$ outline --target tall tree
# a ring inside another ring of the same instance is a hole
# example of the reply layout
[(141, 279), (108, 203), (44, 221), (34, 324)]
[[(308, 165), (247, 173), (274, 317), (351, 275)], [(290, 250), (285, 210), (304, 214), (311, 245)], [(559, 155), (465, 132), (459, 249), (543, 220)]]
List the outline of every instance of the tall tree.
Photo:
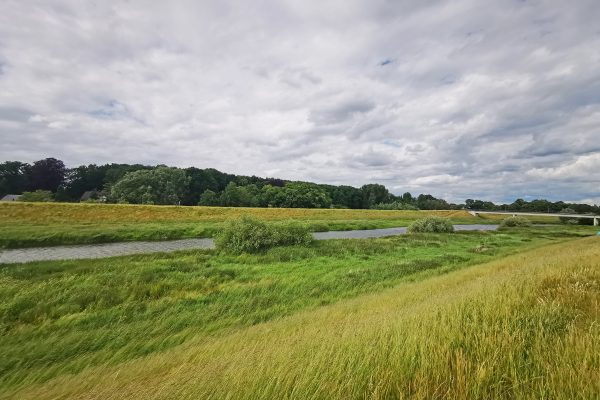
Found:
[(391, 200), (391, 196), (388, 190), (385, 186), (378, 184), (369, 184), (361, 186), (361, 190), (363, 195), (363, 208), (370, 208), (376, 204), (381, 203), (386, 203)]
[(96, 190), (102, 190), (106, 173), (109, 167), (108, 165), (98, 166), (94, 164), (84, 165), (69, 170), (64, 187), (61, 191), (60, 196), (67, 199), (76, 201), (80, 199), (82, 195), (85, 191)]
[(184, 171), (176, 168), (162, 167), (158, 167), (151, 170), (140, 170), (128, 173), (120, 180), (111, 187), (111, 196), (117, 201), (122, 203), (143, 204), (179, 204), (184, 195), (188, 186), (189, 180)]
[(235, 182), (230, 182), (223, 191), (220, 197), (220, 205), (224, 206), (233, 207), (238, 207), (251, 206), (255, 205), (255, 199), (251, 193), (246, 186), (238, 186)]
[(0, 164), (0, 197), (1, 197), (7, 194), (20, 194), (28, 189), (29, 185), (29, 177), (31, 165), (17, 161), (8, 161)]
[(402, 202), (406, 204), (411, 204), (416, 202), (416, 200), (412, 195), (410, 192), (406, 192), (402, 195), (401, 200)]
[(36, 190), (48, 190), (54, 192), (64, 183), (67, 171), (63, 161), (53, 158), (48, 158), (34, 162), (31, 168), (30, 177), (31, 189)]

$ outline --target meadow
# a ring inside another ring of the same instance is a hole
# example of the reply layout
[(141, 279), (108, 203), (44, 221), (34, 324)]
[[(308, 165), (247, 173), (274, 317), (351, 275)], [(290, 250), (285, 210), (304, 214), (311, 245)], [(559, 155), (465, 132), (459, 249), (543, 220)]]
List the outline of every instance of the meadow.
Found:
[(280, 247), (257, 254), (230, 255), (211, 250), (133, 256), (91, 260), (41, 262), (0, 266), (0, 398), (165, 399), (230, 398), (282, 399), (497, 398), (595, 398), (600, 392), (600, 240), (591, 227), (548, 226), (497, 231), (444, 234), (414, 234), (380, 239), (319, 241), (308, 246)]
[[(378, 210), (251, 208), (156, 206), (135, 205), (52, 203), (0, 203), (0, 248), (11, 248), (144, 240), (162, 240), (199, 237), (213, 237), (225, 221), (247, 215), (268, 221), (277, 221), (293, 219), (307, 224), (312, 231), (388, 228), (408, 225), (417, 219), (427, 216), (438, 216), (448, 218), (454, 223), (472, 224), (498, 222), (503, 216), (474, 217), (465, 211), (394, 211)], [(557, 223), (558, 218), (536, 217), (534, 222)]]

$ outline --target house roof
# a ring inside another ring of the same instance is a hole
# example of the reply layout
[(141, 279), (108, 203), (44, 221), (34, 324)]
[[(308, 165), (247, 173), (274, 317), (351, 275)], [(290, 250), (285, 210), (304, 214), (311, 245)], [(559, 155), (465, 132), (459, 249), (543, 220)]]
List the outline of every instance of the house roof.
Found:
[(80, 199), (80, 201), (83, 201), (91, 199), (97, 192), (96, 190), (91, 190), (89, 191), (85, 191), (82, 195)]
[(1, 199), (0, 200), (1, 201), (16, 201), (20, 199), (22, 195), (8, 194)]

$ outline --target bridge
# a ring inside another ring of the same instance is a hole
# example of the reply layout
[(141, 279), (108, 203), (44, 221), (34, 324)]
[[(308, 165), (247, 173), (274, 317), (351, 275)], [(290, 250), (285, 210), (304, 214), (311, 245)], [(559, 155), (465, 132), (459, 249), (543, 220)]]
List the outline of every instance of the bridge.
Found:
[(485, 211), (467, 210), (472, 216), (477, 216), (481, 214), (501, 214), (513, 216), (545, 216), (556, 217), (579, 218), (588, 218), (593, 219), (593, 226), (600, 226), (600, 216), (596, 215), (573, 214), (553, 213), (546, 213), (524, 212), (498, 211)]

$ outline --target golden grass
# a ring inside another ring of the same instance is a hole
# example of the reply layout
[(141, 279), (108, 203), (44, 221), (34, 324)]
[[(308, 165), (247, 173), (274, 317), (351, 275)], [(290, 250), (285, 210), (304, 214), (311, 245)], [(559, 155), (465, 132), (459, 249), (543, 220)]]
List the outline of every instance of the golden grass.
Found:
[(274, 208), (208, 207), (199, 206), (195, 207), (169, 206), (135, 205), (65, 203), (16, 203), (0, 203), (0, 221), (11, 223), (23, 222), (40, 224), (51, 223), (74, 222), (88, 223), (99, 222), (152, 222), (171, 221), (190, 222), (195, 221), (220, 222), (246, 215), (251, 215), (261, 219), (270, 220), (292, 219), (307, 220), (317, 220), (400, 219), (404, 218), (414, 219), (429, 215), (452, 218), (476, 219), (463, 210), (419, 211), (371, 210), (329, 209)]
[(600, 238), (593, 237), (544, 247), (420, 282), (405, 284), (378, 294), (360, 297), (241, 330), (224, 337), (204, 338), (164, 353), (110, 367), (96, 367), (72, 376), (64, 376), (13, 394), (14, 399), (76, 398), (81, 399), (382, 399), (487, 399), (491, 398), (522, 399), (592, 399), (600, 396)]

